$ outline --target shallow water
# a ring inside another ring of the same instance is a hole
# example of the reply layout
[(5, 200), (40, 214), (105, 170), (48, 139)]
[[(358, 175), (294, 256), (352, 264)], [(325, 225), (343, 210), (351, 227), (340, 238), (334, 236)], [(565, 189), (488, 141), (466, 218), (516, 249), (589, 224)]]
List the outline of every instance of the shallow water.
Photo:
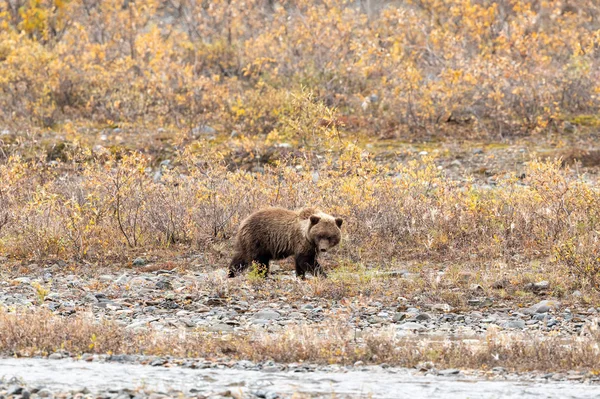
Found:
[(185, 393), (206, 394), (229, 391), (245, 396), (256, 390), (275, 393), (287, 398), (295, 393), (303, 393), (308, 397), (333, 397), (388, 398), (408, 397), (412, 399), (426, 398), (600, 398), (600, 386), (563, 382), (503, 381), (488, 381), (458, 376), (450, 377), (413, 375), (411, 370), (371, 368), (366, 371), (328, 372), (274, 372), (228, 369), (197, 369), (154, 367), (144, 365), (75, 361), (70, 359), (60, 360), (36, 359), (0, 359), (0, 379), (18, 378), (29, 386), (44, 386), (54, 391), (68, 391), (84, 387), (93, 392), (104, 392), (110, 390), (142, 388), (146, 390), (168, 392), (171, 388)]

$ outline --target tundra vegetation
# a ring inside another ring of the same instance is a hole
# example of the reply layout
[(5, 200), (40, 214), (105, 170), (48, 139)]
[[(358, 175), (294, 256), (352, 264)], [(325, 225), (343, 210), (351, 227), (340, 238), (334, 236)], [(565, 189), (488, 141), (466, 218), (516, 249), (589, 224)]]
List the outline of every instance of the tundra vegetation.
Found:
[[(226, 268), (236, 228), (244, 217), (267, 204), (291, 208), (313, 205), (344, 219), (342, 243), (324, 262), (329, 279), (300, 282), (245, 278), (212, 280), (197, 287), (223, 299), (252, 292), (253, 299), (320, 297), (337, 303), (396, 302), (400, 296), (421, 303), (445, 303), (457, 311), (469, 308), (469, 299), (480, 294), (521, 308), (540, 300), (539, 292), (525, 289), (530, 282), (549, 281), (542, 295), (582, 309), (600, 305), (600, 195), (598, 181), (600, 150), (594, 147), (600, 127), (600, 6), (596, 1), (454, 0), (357, 1), (185, 0), (116, 1), (2, 0), (0, 10), (0, 281), (43, 273), (43, 267), (60, 261), (65, 272), (93, 276), (101, 270), (129, 270), (134, 257), (152, 258), (157, 267), (185, 273)], [(37, 284), (38, 307), (0, 310), (0, 349), (6, 353), (47, 353), (62, 347), (71, 351), (155, 353), (188, 356), (226, 355), (238, 358), (350, 363), (358, 360), (412, 366), (426, 359), (447, 366), (505, 366), (520, 369), (594, 367), (598, 338), (593, 328), (583, 340), (569, 342), (553, 339), (503, 341), (492, 336), (477, 351), (462, 344), (415, 350), (386, 330), (357, 338), (352, 327), (340, 327), (335, 335), (302, 326), (274, 334), (242, 335), (226, 338), (193, 331), (185, 335), (138, 335), (111, 321), (61, 315), (40, 309), (50, 293)], [(49, 334), (22, 333), (27, 326), (44, 325)], [(203, 263), (192, 267), (188, 261), (193, 254), (202, 254)], [(286, 273), (292, 273), (292, 263), (280, 263)], [(348, 318), (342, 314), (335, 319), (342, 326)], [(404, 268), (412, 278), (397, 277)]]

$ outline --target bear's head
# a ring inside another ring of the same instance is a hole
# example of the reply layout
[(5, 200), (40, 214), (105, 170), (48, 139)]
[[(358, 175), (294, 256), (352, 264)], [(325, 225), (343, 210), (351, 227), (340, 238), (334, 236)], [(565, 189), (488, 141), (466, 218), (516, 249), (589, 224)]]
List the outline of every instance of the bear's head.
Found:
[(314, 214), (310, 216), (310, 227), (308, 233), (308, 239), (315, 245), (317, 253), (321, 253), (325, 252), (339, 244), (341, 237), (341, 231), (340, 229), (343, 223), (343, 219), (339, 218), (335, 218), (329, 215), (323, 214)]

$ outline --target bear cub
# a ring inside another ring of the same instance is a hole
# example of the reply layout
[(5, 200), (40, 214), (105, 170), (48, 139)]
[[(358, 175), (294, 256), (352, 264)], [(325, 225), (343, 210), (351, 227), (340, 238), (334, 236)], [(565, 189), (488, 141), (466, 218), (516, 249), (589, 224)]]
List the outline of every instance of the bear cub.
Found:
[(294, 211), (273, 207), (260, 210), (252, 214), (242, 222), (235, 238), (235, 253), (229, 267), (228, 277), (234, 277), (250, 265), (255, 262), (265, 276), (269, 273), (269, 260), (279, 260), (294, 255), (296, 273), (297, 277), (304, 279), (307, 271), (316, 276), (327, 277), (317, 259), (317, 254), (326, 252), (340, 242), (343, 219), (329, 215), (311, 207)]

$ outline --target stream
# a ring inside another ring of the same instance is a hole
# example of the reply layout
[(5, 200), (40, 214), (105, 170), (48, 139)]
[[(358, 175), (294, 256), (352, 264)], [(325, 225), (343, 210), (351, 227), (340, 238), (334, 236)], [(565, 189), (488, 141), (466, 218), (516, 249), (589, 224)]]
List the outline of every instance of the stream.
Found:
[(2, 358), (0, 362), (0, 381), (7, 385), (12, 377), (28, 387), (44, 387), (54, 393), (75, 391), (85, 388), (92, 393), (110, 393), (106, 396), (114, 396), (122, 389), (136, 390), (142, 389), (148, 392), (182, 392), (185, 396), (212, 395), (229, 395), (235, 397), (261, 397), (266, 398), (305, 397), (368, 398), (479, 398), (600, 398), (600, 385), (591, 385), (578, 382), (556, 382), (541, 380), (484, 380), (460, 375), (448, 376), (439, 376), (415, 374), (414, 370), (390, 368), (367, 367), (363, 370), (340, 372), (327, 372), (323, 371), (305, 372), (282, 371), (272, 372), (226, 368), (192, 369), (177, 367), (154, 367), (145, 365), (104, 362), (87, 362), (68, 359), (55, 360), (31, 358)]

